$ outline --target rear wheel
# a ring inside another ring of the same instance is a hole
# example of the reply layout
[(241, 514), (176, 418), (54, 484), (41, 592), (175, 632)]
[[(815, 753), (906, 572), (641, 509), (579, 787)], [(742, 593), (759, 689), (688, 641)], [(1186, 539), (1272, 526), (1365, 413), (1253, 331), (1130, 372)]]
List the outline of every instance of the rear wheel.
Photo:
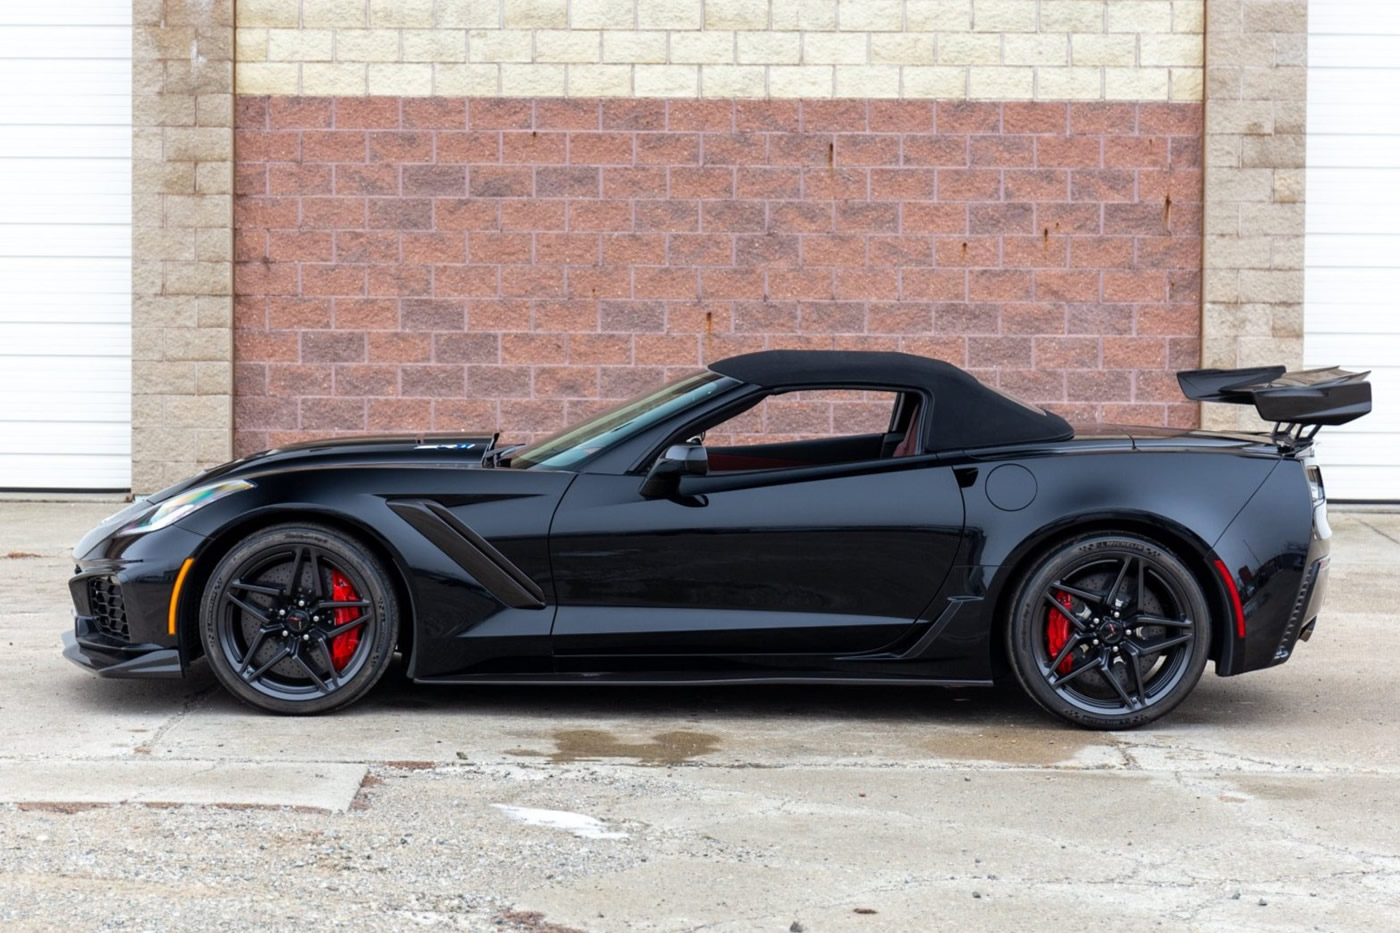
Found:
[(277, 713), (314, 714), (342, 707), (362, 697), (381, 678), (391, 659), (399, 627), (391, 580), (378, 560), (353, 538), (323, 526), (295, 524), (264, 529), (232, 549), (217, 565), (206, 587), (200, 618), (205, 652), (218, 679), (234, 696), (261, 709)]
[(1198, 582), (1177, 557), (1149, 540), (1132, 535), (1108, 534), (1075, 539), (1051, 551), (1027, 574), (1016, 593), (1007, 638), (1012, 669), (1027, 694), (1048, 711), (1081, 726), (1102, 729), (1133, 728), (1155, 720), (1179, 705), (1197, 684), (1208, 658), (1210, 630), (1205, 598)]

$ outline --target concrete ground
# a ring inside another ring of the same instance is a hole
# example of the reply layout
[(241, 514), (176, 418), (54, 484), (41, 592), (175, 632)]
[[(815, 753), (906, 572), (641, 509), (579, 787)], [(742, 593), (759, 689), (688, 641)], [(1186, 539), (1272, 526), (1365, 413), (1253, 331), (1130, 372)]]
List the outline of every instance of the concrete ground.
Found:
[(387, 683), (349, 712), (311, 720), (262, 716), (231, 701), (201, 667), (187, 682), (100, 681), (59, 657), (59, 632), (69, 623), (67, 548), (113, 504), (0, 502), (0, 924), (6, 929), (366, 929), (831, 931), (1033, 929), (1393, 929), (1400, 912), (1400, 515), (1337, 512), (1331, 597), (1315, 637), (1284, 667), (1229, 680), (1207, 674), (1191, 699), (1157, 728), (1111, 735), (1078, 731), (1053, 723), (1010, 689), (975, 691), (815, 687), (651, 690), (446, 688)]

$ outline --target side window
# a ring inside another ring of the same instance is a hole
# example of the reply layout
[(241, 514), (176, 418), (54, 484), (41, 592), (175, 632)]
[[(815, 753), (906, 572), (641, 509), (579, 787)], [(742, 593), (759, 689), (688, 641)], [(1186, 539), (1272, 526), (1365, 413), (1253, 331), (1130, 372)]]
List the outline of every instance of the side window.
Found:
[[(892, 455), (904, 436), (902, 425), (894, 425), (897, 404), (904, 393), (893, 391), (821, 389), (770, 394), (750, 408), (707, 430), (703, 439), (712, 472), (784, 468), (872, 460)], [(906, 420), (910, 403), (898, 409)]]

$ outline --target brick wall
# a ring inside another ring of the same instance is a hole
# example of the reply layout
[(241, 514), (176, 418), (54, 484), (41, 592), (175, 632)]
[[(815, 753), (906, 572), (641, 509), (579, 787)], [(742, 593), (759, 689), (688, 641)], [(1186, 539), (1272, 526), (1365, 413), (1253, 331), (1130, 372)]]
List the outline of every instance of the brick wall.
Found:
[(237, 101), (235, 233), (236, 451), (337, 432), (496, 429), (523, 440), (711, 359), (769, 346), (904, 349), (964, 364), (986, 380), (1079, 419), (1194, 424), (1196, 406), (1182, 404), (1171, 373), (1199, 360), (1201, 107), (1193, 102), (1015, 102), (818, 100), (538, 99), (252, 96)]

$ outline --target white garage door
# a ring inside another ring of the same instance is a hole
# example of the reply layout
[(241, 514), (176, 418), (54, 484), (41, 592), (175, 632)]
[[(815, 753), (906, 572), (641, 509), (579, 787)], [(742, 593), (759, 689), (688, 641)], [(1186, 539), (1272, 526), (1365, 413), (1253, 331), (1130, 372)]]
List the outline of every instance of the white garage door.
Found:
[(0, 0), (0, 281), (0, 489), (125, 489), (130, 487), (131, 269), (131, 0)]
[(1353, 369), (1373, 369), (1374, 411), (1348, 427), (1322, 429), (1320, 452), (1330, 499), (1400, 500), (1400, 3), (1378, 3), (1373, 0), (1327, 0), (1309, 4), (1309, 56), (1307, 134), (1305, 294), (1305, 364), (1311, 366), (1338, 364)]

